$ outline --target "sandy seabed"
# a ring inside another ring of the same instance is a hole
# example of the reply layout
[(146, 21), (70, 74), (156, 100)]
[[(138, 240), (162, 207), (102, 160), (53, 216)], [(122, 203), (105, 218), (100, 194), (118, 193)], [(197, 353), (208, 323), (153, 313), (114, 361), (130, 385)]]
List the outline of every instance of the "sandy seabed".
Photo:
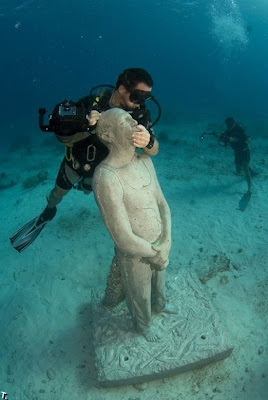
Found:
[[(202, 400), (206, 399), (225, 400), (265, 400), (268, 390), (267, 295), (267, 233), (268, 209), (267, 198), (268, 188), (267, 141), (263, 138), (255, 138), (252, 143), (252, 168), (262, 172), (254, 178), (252, 199), (243, 213), (238, 208), (239, 200), (247, 189), (245, 179), (235, 175), (232, 150), (219, 146), (212, 137), (200, 142), (198, 136), (201, 127), (196, 123), (177, 126), (160, 126), (158, 131), (162, 132), (161, 152), (153, 158), (160, 182), (172, 213), (173, 242), (168, 269), (174, 272), (182, 267), (194, 269), (200, 278), (230, 337), (234, 350), (229, 358), (195, 371), (138, 385), (107, 389), (99, 388), (94, 362), (90, 308), (91, 296), (94, 290), (104, 288), (113, 252), (113, 244), (106, 230), (92, 195), (87, 196), (73, 189), (58, 208), (57, 216), (50, 222), (32, 245), (19, 255), (11, 246), (8, 238), (22, 225), (40, 213), (46, 205), (45, 197), (53, 186), (64, 149), (53, 146), (53, 141), (1, 155), (0, 170), (10, 179), (17, 180), (17, 185), (1, 190), (1, 279), (0, 306), (1, 336), (0, 391), (8, 392), (8, 400), (39, 400), (51, 398), (59, 400), (148, 400), (152, 399), (175, 400)], [(43, 170), (48, 171), (48, 179), (31, 189), (24, 189), (21, 182)], [(222, 258), (229, 261), (229, 268), (211, 268), (212, 260)]]

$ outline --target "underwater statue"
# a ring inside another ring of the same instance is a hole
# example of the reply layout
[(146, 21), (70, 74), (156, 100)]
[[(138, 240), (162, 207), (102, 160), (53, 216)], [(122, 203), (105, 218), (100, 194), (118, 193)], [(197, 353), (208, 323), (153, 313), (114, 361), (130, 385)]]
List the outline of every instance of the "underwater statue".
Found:
[(101, 114), (97, 127), (97, 135), (109, 150), (109, 154), (105, 160), (101, 162), (94, 173), (93, 184), (94, 195), (106, 226), (115, 244), (115, 252), (107, 282), (105, 295), (102, 305), (107, 308), (112, 309), (125, 299), (133, 320), (136, 331), (144, 335), (148, 341), (158, 341), (158, 335), (150, 327), (152, 311), (174, 313), (166, 307), (165, 284), (165, 269), (169, 262), (169, 253), (171, 245), (171, 219), (169, 207), (161, 190), (151, 158), (145, 154), (136, 152), (133, 143), (132, 136), (136, 129), (137, 122), (125, 110), (114, 108)]

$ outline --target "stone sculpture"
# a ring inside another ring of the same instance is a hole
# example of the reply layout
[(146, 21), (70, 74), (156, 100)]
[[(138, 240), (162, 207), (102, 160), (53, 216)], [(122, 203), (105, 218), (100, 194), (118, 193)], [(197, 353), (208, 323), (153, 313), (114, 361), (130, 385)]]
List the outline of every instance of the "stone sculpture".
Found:
[(146, 154), (136, 152), (132, 142), (132, 135), (135, 130), (137, 123), (127, 112), (118, 108), (114, 108), (103, 113), (99, 120), (96, 131), (98, 136), (109, 149), (109, 155), (97, 168), (95, 172), (92, 185), (95, 197), (106, 226), (115, 244), (115, 253), (108, 278), (103, 306), (110, 308), (117, 306), (124, 298), (131, 313), (136, 331), (142, 333), (148, 341), (158, 341), (157, 332), (153, 332), (150, 326), (152, 311), (158, 312), (171, 312), (166, 305), (165, 286), (165, 269), (169, 262), (168, 258), (171, 245), (171, 219), (169, 207), (161, 190), (151, 158)]

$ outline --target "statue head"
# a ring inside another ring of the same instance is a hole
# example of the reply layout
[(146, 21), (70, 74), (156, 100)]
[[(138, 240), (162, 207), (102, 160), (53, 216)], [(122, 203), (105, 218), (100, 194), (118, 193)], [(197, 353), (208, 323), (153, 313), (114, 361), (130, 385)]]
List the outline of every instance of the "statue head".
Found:
[(109, 149), (115, 147), (125, 148), (126, 149), (132, 146), (133, 147), (133, 143), (132, 134), (136, 131), (137, 121), (134, 120), (129, 113), (119, 108), (113, 108), (102, 113), (97, 124), (96, 131), (98, 137)]

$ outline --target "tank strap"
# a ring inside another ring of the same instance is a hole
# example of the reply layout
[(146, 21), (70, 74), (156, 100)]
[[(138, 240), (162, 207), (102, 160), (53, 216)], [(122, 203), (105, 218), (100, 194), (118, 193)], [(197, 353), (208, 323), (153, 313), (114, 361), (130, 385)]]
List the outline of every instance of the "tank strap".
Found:
[(71, 161), (73, 160), (73, 156), (72, 149), (73, 145), (66, 145), (65, 148), (65, 157), (67, 161)]

